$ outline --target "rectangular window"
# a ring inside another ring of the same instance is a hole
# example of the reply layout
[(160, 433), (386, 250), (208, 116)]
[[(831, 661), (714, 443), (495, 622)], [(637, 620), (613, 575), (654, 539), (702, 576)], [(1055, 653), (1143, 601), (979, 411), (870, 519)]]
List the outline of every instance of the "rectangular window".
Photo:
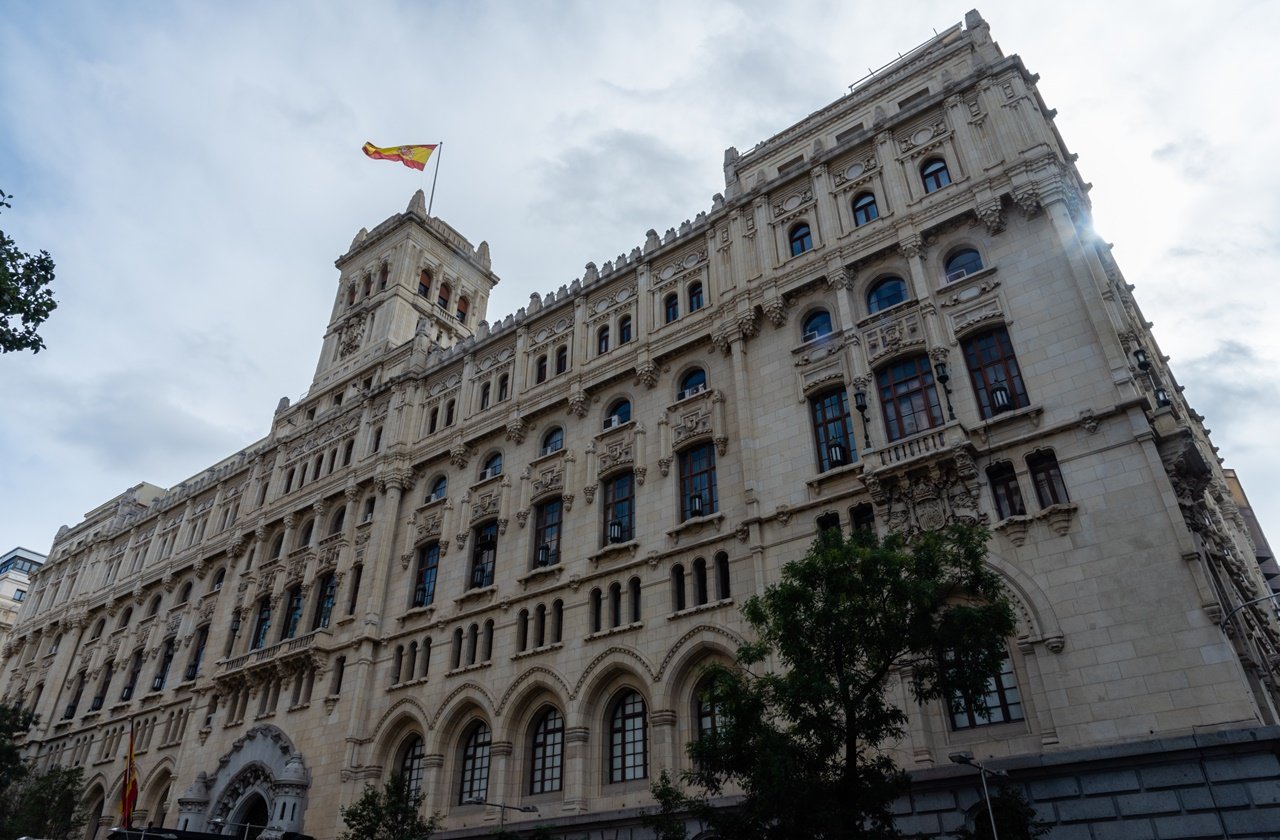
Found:
[(704, 444), (682, 452), (679, 456), (681, 488), (681, 521), (694, 517), (710, 515), (718, 510), (714, 449), (711, 444)]
[(1024, 515), (1026, 511), (1013, 465), (1009, 462), (999, 462), (989, 466), (986, 472), (998, 518), (1002, 520), (1011, 516)]
[(563, 505), (559, 498), (537, 505), (535, 517), (535, 534), (534, 541), (535, 551), (534, 564), (539, 567), (554, 565), (559, 561), (562, 509)]
[(634, 476), (629, 472), (614, 477), (606, 481), (604, 485), (605, 504), (604, 509), (605, 537), (607, 542), (612, 543), (630, 541), (634, 536)]
[(1006, 410), (1026, 407), (1029, 402), (1009, 336), (1004, 326), (966, 338), (962, 345), (966, 362), (978, 401), (981, 416), (985, 419)]
[(1006, 656), (998, 673), (988, 679), (984, 697), (987, 708), (985, 713), (968, 707), (959, 697), (953, 696), (951, 700), (951, 713), (952, 727), (957, 730), (1023, 720), (1023, 710), (1010, 659)]
[(319, 588), (320, 595), (316, 607), (315, 615), (313, 619), (312, 630), (329, 627), (336, 598), (336, 576), (332, 573), (328, 573), (322, 578)]
[(473, 553), (470, 583), (470, 588), (480, 588), (489, 586), (493, 584), (496, 558), (497, 531), (498, 527), (496, 522), (491, 522), (477, 528), (475, 532), (475, 544)]
[(413, 601), (413, 607), (424, 607), (433, 603), (439, 562), (440, 550), (438, 542), (421, 547), (418, 551), (418, 560)]
[(943, 425), (943, 418), (928, 357), (922, 355), (894, 362), (877, 373), (887, 438), (892, 441), (911, 436), (930, 428)]
[(1026, 460), (1036, 492), (1039, 505), (1042, 509), (1057, 504), (1066, 504), (1069, 499), (1056, 457), (1051, 451), (1039, 451), (1027, 456)]
[(848, 408), (847, 392), (843, 387), (810, 398), (810, 405), (816, 449), (818, 472), (824, 472), (838, 466), (849, 464), (856, 460), (856, 455), (850, 443), (853, 439), (852, 423)]

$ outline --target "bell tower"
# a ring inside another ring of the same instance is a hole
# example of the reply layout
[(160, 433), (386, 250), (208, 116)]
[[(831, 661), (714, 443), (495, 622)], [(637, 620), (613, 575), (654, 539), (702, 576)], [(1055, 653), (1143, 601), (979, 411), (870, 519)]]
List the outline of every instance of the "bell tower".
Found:
[(371, 230), (360, 229), (347, 252), (334, 262), (341, 276), (311, 390), (322, 389), (354, 373), (423, 332), (442, 347), (449, 347), (473, 334), (486, 313), (488, 296), (500, 279), (492, 272), (487, 241), (475, 247), (445, 222), (426, 214), (424, 192), (416, 191), (405, 212), (392, 216)]

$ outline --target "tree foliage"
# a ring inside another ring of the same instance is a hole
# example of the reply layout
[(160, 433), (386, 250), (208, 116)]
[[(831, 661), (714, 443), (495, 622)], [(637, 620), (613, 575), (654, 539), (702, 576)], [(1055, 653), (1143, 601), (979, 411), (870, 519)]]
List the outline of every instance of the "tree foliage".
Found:
[[(984, 806), (980, 808), (974, 820), (974, 829), (961, 829), (957, 834), (957, 840), (990, 840), (997, 835), (1001, 840), (1036, 840), (1049, 832), (1051, 824), (1037, 819), (1035, 810), (1019, 789), (1003, 784), (998, 791), (991, 795), (991, 810), (990, 815)], [(991, 823), (992, 815), (999, 833), (993, 836)]]
[(424, 818), (420, 811), (424, 796), (421, 791), (411, 789), (407, 779), (399, 774), (393, 774), (383, 787), (365, 786), (362, 796), (352, 806), (339, 809), (347, 828), (338, 840), (428, 840), (439, 827), (439, 814), (434, 814), (429, 818)]
[[(46, 345), (36, 331), (58, 305), (49, 287), (54, 278), (54, 262), (45, 250), (33, 255), (19, 250), (14, 241), (0, 230), (0, 354), (28, 349), (38, 353)], [(0, 190), (0, 208), (10, 208), (9, 196)]]
[(28, 836), (60, 840), (72, 840), (79, 836), (88, 819), (83, 803), (84, 786), (81, 769), (54, 766), (42, 772), (21, 758), (21, 746), (14, 740), (38, 722), (37, 716), (31, 711), (0, 703), (0, 838)]
[[(847, 538), (835, 529), (824, 530), (804, 558), (784, 566), (780, 580), (743, 607), (758, 640), (741, 646), (736, 667), (710, 666), (711, 696), (723, 722), (715, 732), (688, 745), (695, 767), (683, 777), (702, 797), (685, 801), (725, 837), (781, 840), (792, 838), (897, 838), (889, 807), (907, 781), (885, 749), (902, 736), (907, 717), (889, 691), (900, 674), (917, 702), (938, 699), (982, 710), (988, 677), (999, 671), (1014, 624), (1012, 608), (995, 573), (985, 565), (987, 533), (981, 528), (956, 525), (942, 531), (921, 533), (909, 541), (893, 535), (881, 543), (868, 529)], [(746, 794), (740, 808), (711, 809), (706, 801), (734, 786)]]

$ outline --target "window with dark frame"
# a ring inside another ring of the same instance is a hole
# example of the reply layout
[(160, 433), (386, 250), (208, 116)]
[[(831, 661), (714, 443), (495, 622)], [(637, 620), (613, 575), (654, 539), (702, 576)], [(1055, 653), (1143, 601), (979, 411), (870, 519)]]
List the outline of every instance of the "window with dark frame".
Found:
[(563, 503), (561, 499), (557, 498), (540, 503), (535, 509), (534, 566), (545, 567), (557, 564), (560, 558), (560, 543)]
[(859, 195), (853, 200), (852, 207), (855, 227), (865, 225), (878, 217), (878, 211), (875, 196), (868, 191)]
[(634, 538), (634, 477), (632, 473), (625, 472), (604, 480), (604, 501), (603, 512), (606, 543), (625, 542)]
[(1026, 513), (1016, 474), (1012, 463), (1007, 461), (992, 463), (985, 469), (998, 519), (1002, 520), (1011, 516), (1022, 515)]
[(791, 256), (797, 256), (812, 249), (813, 246), (810, 226), (806, 223), (800, 223), (792, 227), (788, 235)]
[(320, 595), (316, 607), (316, 611), (312, 625), (312, 630), (327, 628), (331, 620), (333, 608), (336, 602), (336, 575), (331, 572), (324, 575), (320, 582), (319, 591)]
[(688, 311), (691, 313), (699, 310), (704, 306), (703, 291), (703, 286), (701, 282), (692, 282), (688, 288)]
[(718, 511), (718, 498), (715, 468), (715, 451), (712, 443), (704, 443), (681, 452), (679, 456), (681, 499), (681, 521), (700, 516), (707, 516)]
[(670, 323), (679, 318), (679, 298), (677, 294), (671, 292), (664, 300), (664, 323)]
[(869, 314), (874, 314), (886, 310), (907, 300), (907, 287), (905, 282), (901, 277), (891, 276), (878, 281), (869, 291), (867, 297), (867, 305)]
[(425, 747), (422, 737), (416, 734), (410, 736), (401, 747), (401, 758), (399, 771), (411, 793), (415, 794), (420, 792), (424, 771)]
[(946, 260), (944, 269), (946, 282), (953, 282), (981, 271), (983, 267), (982, 258), (978, 251), (972, 248), (963, 248), (952, 253)]
[(1069, 497), (1056, 457), (1052, 451), (1041, 450), (1027, 456), (1026, 461), (1037, 496), (1037, 501), (1042, 509), (1053, 505), (1069, 503)]
[(923, 186), (926, 193), (932, 193), (951, 183), (948, 169), (945, 161), (939, 158), (934, 158), (924, 163), (920, 169)]
[(557, 375), (566, 373), (568, 365), (568, 350), (566, 346), (561, 346), (556, 350), (555, 371)]
[(809, 401), (816, 449), (818, 472), (825, 472), (835, 467), (850, 464), (856, 461), (856, 450), (851, 444), (853, 431), (846, 389), (840, 387), (811, 397)]
[(469, 588), (473, 589), (486, 587), (493, 584), (496, 560), (496, 551), (498, 531), (497, 521), (481, 525), (476, 528)]
[(621, 344), (629, 343), (632, 339), (632, 320), (630, 316), (622, 316), (618, 322), (618, 343)]
[(610, 329), (608, 325), (601, 326), (597, 333), (597, 346), (596, 351), (598, 355), (606, 354), (610, 348), (609, 344), (610, 338)]
[(463, 747), (458, 804), (467, 804), (469, 800), (486, 799), (489, 776), (491, 737), (489, 726), (482, 722), (473, 727)]
[(282, 640), (291, 639), (295, 637), (302, 620), (304, 600), (301, 586), (296, 586), (288, 591), (287, 611), (281, 637)]
[(433, 542), (419, 548), (417, 554), (417, 562), (412, 606), (416, 608), (433, 604), (439, 565), (440, 547), (438, 543)]
[(1024, 719), (1023, 707), (1010, 658), (1006, 655), (998, 673), (988, 679), (984, 696), (987, 712), (978, 711), (963, 702), (962, 698), (955, 695), (950, 696), (950, 717), (953, 730), (960, 730), (989, 725), (1020, 721)]
[(831, 316), (826, 309), (816, 311), (807, 316), (803, 323), (802, 330), (804, 341), (812, 341), (830, 335), (833, 330)]
[(561, 791), (565, 730), (563, 717), (557, 709), (551, 708), (542, 714), (534, 731), (531, 748), (531, 766), (529, 793), (533, 795)]
[(965, 338), (962, 343), (963, 352), (978, 402), (981, 416), (986, 420), (1003, 411), (1026, 407), (1029, 401), (1010, 339), (1005, 327), (1001, 326)]
[(614, 703), (610, 723), (609, 782), (614, 783), (647, 778), (647, 724), (645, 702), (635, 690), (628, 690)]
[(895, 361), (878, 371), (877, 376), (887, 437), (889, 441), (894, 441), (943, 424), (943, 417), (934, 383), (933, 374), (927, 356), (921, 355)]

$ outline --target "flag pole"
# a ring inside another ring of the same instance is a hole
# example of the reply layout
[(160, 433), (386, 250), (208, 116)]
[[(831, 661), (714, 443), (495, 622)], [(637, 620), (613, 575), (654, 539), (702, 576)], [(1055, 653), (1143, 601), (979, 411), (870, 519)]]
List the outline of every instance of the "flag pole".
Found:
[(442, 156), (443, 144), (441, 140), (436, 149), (437, 164), (433, 173), (433, 179), (430, 196), (427, 215), (430, 217), (433, 204), (440, 160)]

